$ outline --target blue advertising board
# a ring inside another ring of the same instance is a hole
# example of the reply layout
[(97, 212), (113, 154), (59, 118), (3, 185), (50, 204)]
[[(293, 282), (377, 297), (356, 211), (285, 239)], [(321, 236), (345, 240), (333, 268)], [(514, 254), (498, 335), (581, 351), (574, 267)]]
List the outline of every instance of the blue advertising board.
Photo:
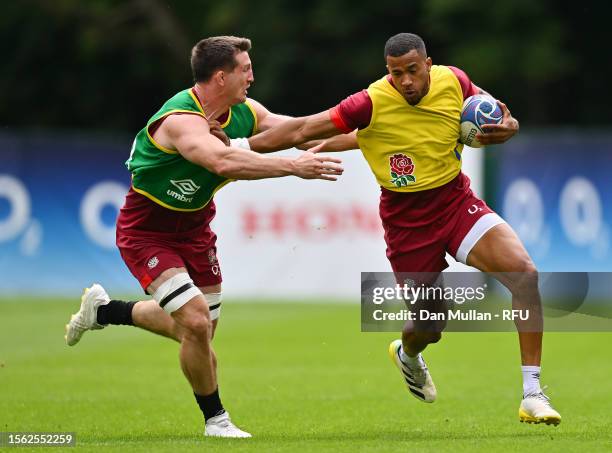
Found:
[(80, 290), (94, 281), (103, 281), (111, 288), (133, 293), (140, 291), (138, 284), (124, 265), (114, 244), (116, 216), (129, 186), (130, 176), (123, 163), (129, 155), (131, 139), (123, 137), (118, 139), (93, 136), (51, 137), (29, 135), (23, 137), (0, 135), (0, 257), (0, 294), (80, 294)]
[(486, 152), (493, 165), (486, 166), (490, 173), (486, 177), (493, 183), (487, 184), (488, 200), (518, 233), (540, 271), (612, 271), (612, 136), (599, 134), (556, 133), (552, 134), (521, 134), (502, 146), (489, 148)]
[[(115, 220), (129, 186), (130, 176), (123, 164), (129, 154), (132, 137), (5, 135), (0, 135), (0, 294), (79, 295), (82, 288), (96, 281), (102, 282), (111, 294), (139, 294), (141, 289), (124, 264), (115, 245)], [(612, 223), (612, 135), (563, 134), (532, 135), (522, 133), (506, 144), (486, 149), (488, 201), (518, 232), (540, 271), (612, 271), (611, 227)], [(345, 256), (349, 256), (354, 250), (347, 250)]]

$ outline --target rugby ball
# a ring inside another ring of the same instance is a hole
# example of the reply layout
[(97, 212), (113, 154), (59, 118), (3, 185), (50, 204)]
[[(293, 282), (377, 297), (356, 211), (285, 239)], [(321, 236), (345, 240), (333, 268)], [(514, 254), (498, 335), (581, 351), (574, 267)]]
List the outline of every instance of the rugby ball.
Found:
[(460, 142), (468, 146), (476, 148), (483, 146), (475, 137), (477, 133), (484, 133), (481, 126), (485, 124), (501, 124), (504, 114), (494, 98), (488, 95), (479, 94), (467, 98), (464, 102), (461, 114), (460, 125), (461, 129)]

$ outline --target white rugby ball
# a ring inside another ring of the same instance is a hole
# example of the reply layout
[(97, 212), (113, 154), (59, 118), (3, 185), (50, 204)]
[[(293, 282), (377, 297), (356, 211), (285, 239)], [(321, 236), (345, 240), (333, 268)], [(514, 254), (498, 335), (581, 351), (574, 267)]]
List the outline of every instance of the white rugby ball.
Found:
[(470, 97), (465, 100), (463, 105), (460, 122), (461, 130), (460, 142), (468, 146), (476, 148), (483, 146), (476, 138), (476, 134), (485, 132), (480, 127), (485, 124), (500, 124), (503, 119), (503, 113), (500, 107), (494, 98), (488, 95), (479, 94)]

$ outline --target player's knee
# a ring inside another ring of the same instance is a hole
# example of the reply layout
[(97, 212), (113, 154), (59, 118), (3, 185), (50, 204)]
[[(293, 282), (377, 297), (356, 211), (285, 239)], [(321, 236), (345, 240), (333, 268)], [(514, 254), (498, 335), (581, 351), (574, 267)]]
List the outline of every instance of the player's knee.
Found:
[(192, 310), (192, 313), (191, 313), (180, 321), (181, 327), (183, 331), (183, 338), (195, 338), (199, 340), (205, 340), (210, 338), (212, 330), (212, 323), (206, 311), (202, 310)]
[(515, 266), (515, 271), (511, 273), (511, 284), (508, 286), (513, 295), (519, 295), (525, 293), (530, 293), (538, 290), (538, 271), (532, 260), (527, 256), (520, 259)]
[(537, 269), (531, 258), (527, 255), (520, 258), (516, 260), (516, 272), (517, 272), (529, 275), (537, 275)]
[(432, 332), (403, 332), (403, 339), (410, 343), (414, 343), (423, 345), (440, 342), (442, 336), (441, 332), (434, 331)]
[(442, 337), (442, 336), (441, 332), (426, 332), (424, 333), (423, 334), (423, 341), (429, 344), (436, 343), (440, 341)]

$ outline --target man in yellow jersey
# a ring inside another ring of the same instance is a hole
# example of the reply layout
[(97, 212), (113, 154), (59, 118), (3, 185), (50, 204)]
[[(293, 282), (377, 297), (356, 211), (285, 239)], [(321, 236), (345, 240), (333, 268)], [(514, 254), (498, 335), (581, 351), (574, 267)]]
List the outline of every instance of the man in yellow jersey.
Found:
[(113, 301), (98, 283), (84, 292), (79, 312), (74, 315), (66, 327), (66, 342), (71, 346), (77, 343), (85, 331), (104, 328), (108, 324), (134, 325), (179, 341), (181, 367), (193, 390), (197, 402), (205, 418), (205, 435), (221, 437), (252, 437), (232, 423), (220, 400), (216, 376), (216, 358), (211, 344), (221, 307), (221, 274), (216, 255), (216, 236), (209, 226), (216, 212), (213, 197), (216, 191), (232, 180), (270, 178), (292, 175), (307, 179), (335, 180), (342, 171), (339, 159), (323, 158), (309, 152), (295, 159), (266, 156), (237, 147), (227, 147), (217, 136), (220, 128), (232, 139), (239, 143), (255, 133), (270, 128), (288, 118), (272, 113), (256, 101), (247, 98), (247, 90), (254, 80), (249, 53), (251, 42), (245, 38), (223, 36), (203, 39), (192, 49), (191, 62), (195, 85), (180, 92), (167, 101), (136, 136), (127, 166), (132, 174), (132, 183), (117, 221), (117, 243), (123, 259), (146, 293), (155, 300), (135, 302)]
[[(337, 151), (360, 148), (381, 187), (380, 210), (387, 246), (387, 256), (396, 275), (403, 272), (428, 272), (436, 275), (447, 267), (445, 252), (451, 253), (457, 260), (487, 272), (500, 272), (500, 280), (513, 294), (513, 307), (530, 306), (541, 310), (536, 268), (521, 242), (510, 226), (470, 191), (468, 178), (461, 172), (460, 115), (464, 98), (485, 92), (473, 84), (464, 72), (457, 68), (432, 64), (422, 39), (415, 34), (401, 33), (388, 39), (384, 52), (388, 75), (371, 84), (368, 89), (350, 96), (332, 109), (306, 117), (291, 119), (265, 133), (249, 138), (250, 149), (263, 152), (281, 149), (310, 140), (340, 135), (318, 145), (313, 151)], [(523, 396), (519, 411), (520, 420), (535, 423), (559, 424), (561, 418), (542, 391), (539, 383), (542, 339), (542, 328), (522, 330), (517, 323), (522, 362)], [(440, 330), (416, 329), (408, 322), (400, 339), (391, 343), (389, 353), (400, 370), (410, 392), (421, 401), (432, 402), (436, 399), (436, 389), (421, 354), (427, 345), (441, 340)], [(502, 124), (482, 126), (487, 132), (476, 137), (483, 145), (507, 142), (518, 130), (518, 124), (504, 104), (499, 102), (504, 114)]]

